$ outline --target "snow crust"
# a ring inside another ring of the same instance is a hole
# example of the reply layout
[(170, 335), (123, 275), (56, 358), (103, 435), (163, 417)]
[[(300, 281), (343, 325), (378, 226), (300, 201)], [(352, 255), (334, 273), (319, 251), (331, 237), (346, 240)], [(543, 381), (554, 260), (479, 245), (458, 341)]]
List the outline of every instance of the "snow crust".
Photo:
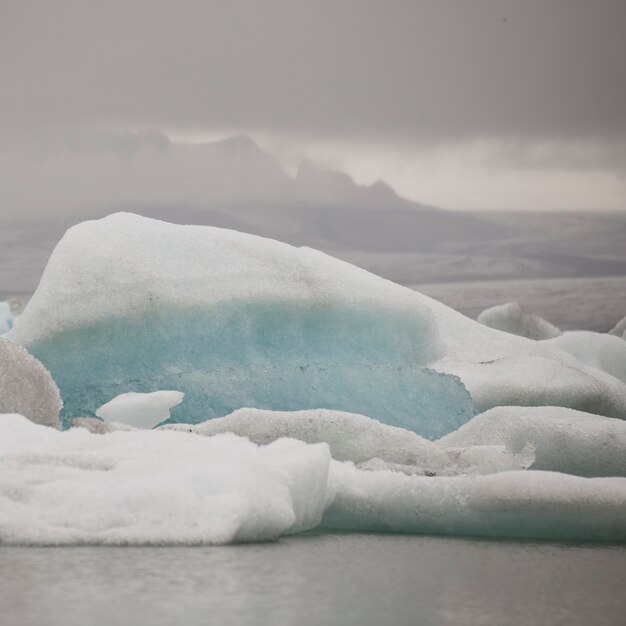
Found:
[(486, 309), (478, 316), (477, 321), (486, 326), (505, 332), (535, 340), (549, 339), (561, 335), (561, 330), (544, 319), (536, 315), (526, 312), (518, 302), (511, 302)]
[(477, 416), (457, 430), (439, 440), (438, 444), (445, 447), (456, 446), (502, 445), (512, 452), (520, 451), (529, 445), (534, 452), (534, 461), (531, 465), (532, 469), (547, 470), (582, 476), (626, 476), (626, 422), (560, 407), (497, 407)]
[(59, 416), (62, 405), (59, 390), (48, 371), (41, 362), (31, 355), (24, 348), (0, 337), (0, 413), (11, 413), (18, 412), (36, 423), (55, 428), (60, 427)]
[(106, 422), (120, 422), (136, 428), (152, 428), (170, 417), (170, 409), (180, 404), (183, 400), (185, 394), (179, 391), (162, 390), (149, 393), (140, 393), (128, 392), (117, 396), (96, 410), (95, 414)]

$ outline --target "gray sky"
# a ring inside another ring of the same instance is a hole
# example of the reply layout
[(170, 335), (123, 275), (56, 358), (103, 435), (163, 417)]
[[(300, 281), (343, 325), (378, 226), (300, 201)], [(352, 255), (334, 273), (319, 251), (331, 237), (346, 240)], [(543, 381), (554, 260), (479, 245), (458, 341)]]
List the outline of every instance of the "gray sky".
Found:
[(5, 160), (18, 152), (36, 152), (44, 138), (54, 146), (65, 146), (67, 137), (78, 132), (115, 129), (161, 129), (176, 138), (191, 142), (235, 132), (247, 132), (280, 156), (287, 169), (304, 156), (347, 171), (364, 184), (383, 177), (402, 193), (417, 200), (454, 208), (592, 208), (626, 209), (626, 2), (622, 0), (506, 0), (266, 1), (62, 1), (0, 0), (0, 132)]

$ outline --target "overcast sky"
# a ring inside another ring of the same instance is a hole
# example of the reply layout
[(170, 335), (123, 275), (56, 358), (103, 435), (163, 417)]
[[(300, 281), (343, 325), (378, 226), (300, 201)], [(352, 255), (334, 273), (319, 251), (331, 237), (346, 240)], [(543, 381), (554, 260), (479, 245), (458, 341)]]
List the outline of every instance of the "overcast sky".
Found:
[(63, 143), (63, 138), (84, 131), (161, 129), (177, 140), (196, 141), (245, 131), (277, 154), (289, 170), (303, 155), (349, 172), (361, 183), (383, 178), (410, 198), (445, 207), (467, 209), (626, 209), (626, 2), (622, 0), (457, 0), (209, 1), (56, 1), (0, 0), (0, 130), (5, 163), (13, 154), (36, 151), (43, 138)]

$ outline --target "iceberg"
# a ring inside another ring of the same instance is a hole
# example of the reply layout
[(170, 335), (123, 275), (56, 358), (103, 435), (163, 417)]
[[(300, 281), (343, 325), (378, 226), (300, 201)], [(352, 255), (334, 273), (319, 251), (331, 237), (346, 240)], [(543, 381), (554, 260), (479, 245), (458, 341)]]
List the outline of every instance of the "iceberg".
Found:
[(65, 426), (72, 417), (93, 416), (98, 408), (116, 394), (174, 388), (185, 393), (184, 411), (178, 406), (172, 412), (172, 421), (197, 422), (226, 415), (244, 406), (278, 410), (325, 408), (366, 414), (389, 424), (406, 427), (434, 440), (475, 415), (471, 398), (458, 378), (423, 367), (441, 356), (443, 347), (433, 313), (408, 290), (316, 251), (219, 228), (174, 225), (129, 214), (118, 214), (71, 228), (54, 250), (35, 295), (9, 335), (11, 340), (28, 347), (49, 368), (63, 393)]
[(549, 339), (561, 335), (561, 330), (541, 317), (526, 312), (518, 302), (511, 302), (486, 309), (478, 316), (477, 321), (486, 326), (505, 332), (535, 340)]
[(588, 477), (615, 476), (626, 477), (626, 422), (561, 407), (496, 407), (477, 416), (455, 431), (436, 442), (445, 447), (462, 446), (504, 445), (511, 452), (518, 452), (528, 446), (532, 448), (535, 457), (530, 469), (552, 471)]
[(626, 385), (615, 377), (586, 364), (558, 347), (497, 331), (469, 319), (438, 302), (317, 251), (220, 228), (175, 225), (130, 214), (120, 213), (71, 227), (54, 250), (35, 294), (6, 337), (25, 347), (49, 369), (62, 392), (64, 426), (76, 418), (93, 417), (100, 406), (118, 394), (177, 389), (185, 394), (185, 404), (173, 408), (169, 422), (198, 423), (228, 415), (243, 407), (292, 412), (319, 408), (364, 415), (434, 440), (454, 430), (478, 413), (497, 405), (560, 405), (612, 417), (626, 418)]
[(0, 413), (19, 413), (27, 417), (35, 423), (56, 428), (60, 427), (59, 416), (62, 406), (59, 390), (49, 372), (43, 364), (21, 347), (5, 339), (0, 338)]

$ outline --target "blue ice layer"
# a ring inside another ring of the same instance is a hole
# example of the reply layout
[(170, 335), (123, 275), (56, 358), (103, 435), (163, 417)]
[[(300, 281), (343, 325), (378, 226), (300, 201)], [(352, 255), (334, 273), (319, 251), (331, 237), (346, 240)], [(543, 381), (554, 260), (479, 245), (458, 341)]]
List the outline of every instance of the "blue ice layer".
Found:
[(362, 309), (343, 306), (245, 301), (187, 310), (162, 309), (132, 318), (109, 318), (93, 325), (60, 333), (50, 339), (30, 345), (29, 350), (47, 366), (58, 385), (64, 402), (62, 420), (66, 426), (71, 417), (93, 415), (98, 407), (122, 392), (170, 389), (186, 392), (185, 401), (172, 411), (171, 422), (196, 423), (228, 414), (241, 407), (287, 410), (325, 408), (364, 414), (387, 424), (403, 427), (431, 439), (441, 437), (475, 416), (470, 395), (458, 378), (419, 367), (439, 350), (432, 324), (421, 324), (418, 317), (385, 309)]

